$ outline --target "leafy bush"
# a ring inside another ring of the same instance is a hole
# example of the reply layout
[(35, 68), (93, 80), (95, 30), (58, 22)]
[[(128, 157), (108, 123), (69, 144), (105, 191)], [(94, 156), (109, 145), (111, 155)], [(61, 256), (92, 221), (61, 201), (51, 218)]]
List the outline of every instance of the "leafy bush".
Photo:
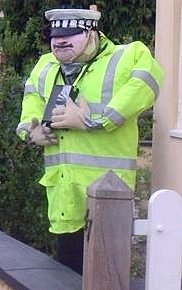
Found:
[(20, 140), (15, 133), (20, 114), (22, 94), (23, 94), (23, 84), (20, 77), (10, 68), (2, 72), (0, 79), (0, 106), (1, 110), (0, 123), (0, 203), (0, 213), (1, 229), (22, 241), (33, 245), (43, 250), (49, 251), (50, 246), (48, 241), (47, 222), (47, 215), (46, 211), (47, 207), (46, 200), (44, 193), (43, 188), (38, 185), (38, 180), (42, 171), (42, 152), (38, 149), (32, 148)]
[(154, 109), (150, 108), (142, 114), (140, 116), (138, 120), (139, 132), (139, 139), (142, 141), (152, 141), (152, 135), (153, 117), (153, 110)]

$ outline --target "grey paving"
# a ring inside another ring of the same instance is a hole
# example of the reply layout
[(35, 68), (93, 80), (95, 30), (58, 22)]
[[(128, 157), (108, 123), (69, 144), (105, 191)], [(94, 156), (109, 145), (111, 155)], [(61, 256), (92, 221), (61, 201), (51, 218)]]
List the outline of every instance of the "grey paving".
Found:
[(25, 290), (29, 289), (34, 290), (81, 290), (81, 285), (82, 281), (81, 276), (73, 271), (57, 262), (45, 254), (26, 245), (16, 240), (2, 232), (0, 232), (0, 279), (4, 280), (10, 286), (14, 289), (21, 290), (21, 289)]

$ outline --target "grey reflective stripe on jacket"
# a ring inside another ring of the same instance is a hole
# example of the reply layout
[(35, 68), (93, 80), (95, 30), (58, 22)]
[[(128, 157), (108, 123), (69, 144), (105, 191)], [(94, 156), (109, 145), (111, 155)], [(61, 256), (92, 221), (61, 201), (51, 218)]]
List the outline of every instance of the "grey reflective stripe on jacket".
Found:
[(32, 93), (37, 93), (36, 89), (34, 85), (25, 84), (24, 95), (25, 96)]
[(136, 160), (134, 159), (126, 158), (99, 156), (89, 155), (85, 154), (69, 153), (57, 153), (59, 154), (54, 154), (47, 156), (43, 157), (45, 158), (45, 166), (50, 166), (62, 164), (75, 164), (85, 166), (89, 166), (105, 168), (123, 169), (134, 170), (136, 169)]
[(30, 122), (26, 122), (28, 123), (19, 123), (17, 128), (16, 131), (17, 134), (21, 133), (23, 131), (29, 132)]
[(104, 116), (108, 117), (114, 124), (119, 125), (123, 124), (125, 120), (125, 118), (120, 115), (122, 114), (120, 114), (112, 108), (107, 107), (104, 112)]
[(153, 91), (156, 98), (159, 94), (159, 87), (157, 83), (153, 77), (150, 73), (142, 70), (133, 70), (131, 74), (132, 77), (135, 77), (140, 79), (144, 81)]
[(113, 93), (114, 81), (115, 75), (115, 71), (118, 63), (123, 53), (127, 46), (127, 44), (120, 49), (115, 52), (110, 59), (105, 74), (103, 82), (101, 96), (101, 103), (105, 105), (107, 105), (110, 101), (112, 97)]
[(117, 125), (121, 125), (124, 121), (124, 117), (122, 116), (116, 111), (112, 108), (106, 108), (107, 105), (110, 101), (112, 97), (114, 84), (115, 72), (117, 65), (124, 51), (128, 45), (124, 45), (121, 49), (117, 50), (112, 56), (107, 66), (103, 82), (101, 94), (101, 103), (99, 104), (93, 103), (89, 103), (89, 107), (90, 107), (92, 113), (95, 113), (103, 115), (110, 119), (111, 121)]
[(25, 84), (24, 96), (25, 96), (31, 93), (37, 93), (42, 97), (44, 97), (45, 85), (45, 83), (46, 77), (49, 71), (53, 64), (54, 63), (48, 63), (42, 70), (38, 78), (38, 89), (37, 91), (35, 87), (32, 83), (32, 85), (28, 84)]
[(41, 97), (44, 97), (45, 83), (46, 77), (49, 71), (53, 64), (54, 63), (48, 63), (43, 69), (40, 74), (39, 76), (38, 83), (38, 92)]

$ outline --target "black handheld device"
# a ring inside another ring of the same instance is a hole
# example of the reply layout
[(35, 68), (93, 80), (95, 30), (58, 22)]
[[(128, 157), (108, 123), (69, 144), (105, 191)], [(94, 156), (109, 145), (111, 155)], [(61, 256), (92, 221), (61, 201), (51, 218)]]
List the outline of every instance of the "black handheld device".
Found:
[(47, 127), (50, 127), (50, 124), (53, 122), (51, 121), (52, 115), (52, 111), (55, 107), (59, 105), (63, 105), (66, 106), (66, 102), (68, 97), (70, 97), (74, 102), (78, 95), (78, 88), (73, 87), (75, 86), (67, 85), (55, 85), (53, 88), (51, 95), (47, 104), (45, 108), (44, 115), (42, 120), (42, 124), (46, 124)]

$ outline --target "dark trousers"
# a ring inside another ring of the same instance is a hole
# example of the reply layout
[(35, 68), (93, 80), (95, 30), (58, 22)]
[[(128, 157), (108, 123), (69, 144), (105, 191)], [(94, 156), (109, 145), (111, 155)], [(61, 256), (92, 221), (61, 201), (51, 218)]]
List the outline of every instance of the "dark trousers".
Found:
[(69, 233), (61, 234), (57, 236), (57, 260), (61, 263), (70, 268), (81, 275), (82, 275), (83, 261), (83, 254), (84, 234), (84, 230), (82, 229), (78, 231), (73, 233)]

